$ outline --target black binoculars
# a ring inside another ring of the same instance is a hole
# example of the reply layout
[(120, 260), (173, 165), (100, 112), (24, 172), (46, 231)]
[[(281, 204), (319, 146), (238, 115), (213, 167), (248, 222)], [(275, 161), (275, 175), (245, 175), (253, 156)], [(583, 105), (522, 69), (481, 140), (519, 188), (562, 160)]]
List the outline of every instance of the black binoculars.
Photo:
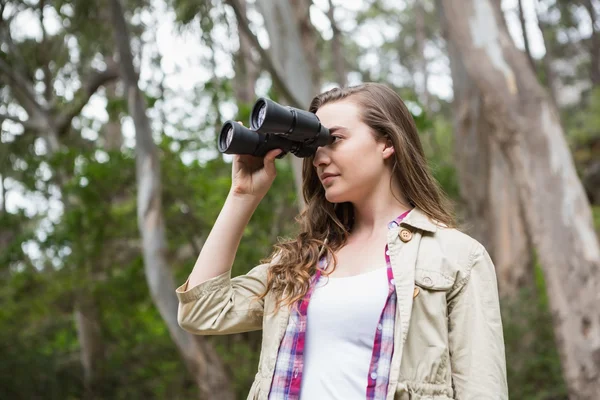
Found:
[(310, 112), (288, 106), (284, 106), (265, 98), (259, 98), (254, 104), (250, 117), (250, 130), (235, 121), (227, 120), (222, 127), (218, 139), (218, 149), (221, 153), (232, 154), (247, 154), (263, 158), (270, 150), (281, 149), (282, 153), (276, 157), (281, 158), (289, 152), (300, 158), (304, 158), (314, 155), (318, 147), (332, 143), (333, 139), (328, 129), (323, 126), (317, 116)]

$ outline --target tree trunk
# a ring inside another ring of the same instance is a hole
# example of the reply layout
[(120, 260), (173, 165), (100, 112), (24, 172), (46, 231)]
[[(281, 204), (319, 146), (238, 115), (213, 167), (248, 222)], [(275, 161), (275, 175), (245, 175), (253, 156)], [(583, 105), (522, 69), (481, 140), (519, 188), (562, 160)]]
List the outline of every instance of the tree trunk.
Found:
[[(123, 144), (123, 138), (120, 121), (119, 110), (109, 109), (108, 112), (109, 118), (103, 129), (103, 139), (104, 143), (103, 146), (105, 150), (119, 150)], [(109, 102), (117, 99), (116, 88), (117, 84), (116, 82), (112, 82), (106, 85), (106, 97)], [(105, 63), (112, 68), (118, 68), (118, 64), (115, 60), (114, 56), (105, 57)]]
[(583, 3), (586, 10), (590, 18), (592, 30), (590, 40), (590, 78), (594, 87), (600, 86), (600, 37), (599, 28), (596, 26), (598, 22), (597, 19), (597, 15), (592, 0), (584, 0)]
[(191, 375), (199, 387), (202, 398), (234, 399), (234, 395), (224, 368), (214, 349), (203, 337), (191, 335), (180, 328), (177, 322), (177, 313), (178, 303), (175, 294), (175, 284), (165, 256), (167, 247), (161, 200), (161, 183), (158, 151), (153, 139), (144, 99), (138, 85), (138, 76), (134, 69), (128, 30), (119, 0), (111, 0), (110, 4), (114, 31), (119, 53), (122, 79), (126, 86), (129, 112), (133, 119), (136, 132), (136, 165), (138, 204), (138, 222), (142, 240), (145, 276), (149, 286), (151, 296), (168, 328), (170, 334), (180, 352)]
[(337, 82), (342, 87), (347, 86), (346, 65), (346, 61), (344, 57), (343, 50), (344, 48), (342, 40), (342, 36), (334, 16), (335, 12), (335, 7), (333, 4), (332, 0), (329, 0), (329, 8), (327, 14), (332, 30), (331, 49), (333, 61), (333, 65)]
[(85, 287), (77, 291), (75, 298), (74, 314), (77, 331), (78, 340), (80, 345), (81, 360), (84, 373), (85, 399), (101, 398), (98, 385), (102, 382), (103, 376), (103, 369), (105, 357), (105, 348), (101, 328), (100, 313), (94, 297)]
[(510, 170), (505, 158), (497, 144), (488, 134), (492, 128), (483, 109), (481, 93), (469, 78), (455, 46), (450, 42), (448, 48), (452, 75), (454, 98), (453, 104), (455, 117), (454, 124), (455, 155), (462, 203), (466, 206), (466, 231), (482, 243), (490, 253), (496, 267), (500, 293), (503, 298), (512, 298), (520, 288), (533, 286), (533, 272), (531, 244), (522, 215), (522, 208), (515, 185), (510, 177)]
[(554, 55), (553, 42), (549, 36), (550, 29), (540, 13), (538, 7), (536, 7), (536, 14), (538, 25), (542, 38), (546, 52), (542, 60), (545, 78), (545, 83), (549, 91), (552, 101), (555, 106), (558, 106), (557, 99), (558, 85), (557, 76), (553, 69)]
[[(118, 75), (116, 68), (108, 68), (104, 71), (94, 71), (81, 86), (71, 102), (62, 106), (60, 110), (49, 106), (55, 98), (52, 85), (54, 78), (48, 65), (42, 65), (44, 89), (43, 98), (36, 97), (33, 82), (25, 75), (20, 72), (24, 66), (8, 64), (4, 58), (0, 58), (0, 72), (8, 83), (12, 94), (20, 106), (24, 108), (30, 118), (26, 121), (21, 121), (24, 127), (36, 132), (46, 143), (49, 156), (60, 150), (60, 138), (70, 132), (72, 119), (78, 115), (98, 88), (115, 80)], [(103, 365), (105, 354), (105, 346), (101, 331), (100, 312), (93, 294), (83, 285), (76, 289), (73, 314), (80, 346), (86, 398), (101, 397), (95, 384), (101, 384), (103, 377)], [(61, 194), (69, 179), (64, 170), (56, 169), (54, 173), (54, 182)], [(47, 34), (45, 30), (44, 17), (45, 0), (38, 3), (41, 30), (42, 48), (47, 44)], [(78, 199), (63, 195), (64, 208), (66, 213)], [(21, 58), (13, 53), (14, 48), (10, 48), (6, 59), (12, 63)], [(4, 27), (9, 35), (10, 29), (8, 25)], [(50, 58), (45, 56), (44, 61), (50, 62)]]
[(321, 69), (319, 64), (320, 60), (318, 46), (318, 38), (319, 34), (316, 30), (310, 19), (310, 7), (312, 4), (312, 0), (290, 0), (293, 9), (296, 23), (299, 30), (301, 43), (304, 50), (304, 54), (306, 58), (311, 78), (311, 98), (320, 91), (321, 73)]
[[(248, 105), (252, 104), (255, 99), (255, 83), (260, 72), (252, 57), (252, 45), (247, 33), (243, 29), (241, 25), (245, 23), (243, 20), (237, 19), (239, 42), (239, 49), (235, 56), (235, 94), (237, 101)], [(247, 11), (246, 0), (239, 0), (240, 10), (245, 16)]]
[(425, 53), (426, 36), (425, 23), (425, 10), (423, 4), (423, 0), (416, 0), (415, 9), (416, 44), (417, 48), (418, 67), (420, 71), (421, 81), (419, 85), (418, 91), (421, 98), (421, 102), (428, 113), (430, 108), (429, 103), (429, 94), (427, 86), (428, 84), (428, 65)]
[(525, 52), (532, 68), (535, 72), (535, 64), (531, 53), (527, 27), (523, 7), (523, 3), (522, 5), (523, 0), (518, 0), (518, 10), (520, 23), (522, 31), (523, 40), (524, 42)]
[[(312, 49), (313, 41), (303, 45), (303, 39), (310, 35), (308, 31), (309, 22), (301, 20), (308, 18), (308, 13), (303, 11), (307, 8), (299, 3), (307, 0), (258, 0), (257, 4), (260, 8), (271, 43), (270, 54), (274, 62), (282, 66), (283, 79), (289, 86), (293, 87), (294, 93), (301, 103), (300, 107), (307, 109), (312, 98), (317, 94), (315, 90), (318, 84), (314, 80), (315, 75), (311, 69), (319, 67), (310, 61), (311, 57), (306, 53)], [(299, 210), (303, 210), (304, 206), (302, 191), (302, 168), (303, 160), (296, 157), (290, 157), (294, 173)]]
[(554, 330), (561, 357), (564, 376), (573, 399), (596, 399), (600, 389), (600, 312), (597, 307), (600, 299), (600, 248), (593, 226), (591, 210), (575, 168), (556, 109), (538, 82), (525, 55), (515, 47), (502, 20), (499, 3), (488, 0), (442, 0), (449, 39), (458, 50), (468, 75), (482, 96), (481, 106), (489, 124), (489, 133), (507, 160), (512, 178), (523, 206), (523, 216), (545, 274), (550, 306), (553, 314)]

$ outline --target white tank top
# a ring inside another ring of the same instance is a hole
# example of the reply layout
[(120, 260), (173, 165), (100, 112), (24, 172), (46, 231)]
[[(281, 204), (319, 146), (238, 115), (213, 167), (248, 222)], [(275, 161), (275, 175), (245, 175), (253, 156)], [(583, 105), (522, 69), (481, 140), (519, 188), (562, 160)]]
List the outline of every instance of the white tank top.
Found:
[(321, 277), (311, 297), (307, 311), (306, 340), (304, 352), (304, 364), (300, 395), (300, 400), (329, 399), (334, 400), (338, 399), (342, 400), (365, 399), (368, 376), (376, 330), (388, 295), (388, 282), (386, 267), (354, 276), (335, 278)]

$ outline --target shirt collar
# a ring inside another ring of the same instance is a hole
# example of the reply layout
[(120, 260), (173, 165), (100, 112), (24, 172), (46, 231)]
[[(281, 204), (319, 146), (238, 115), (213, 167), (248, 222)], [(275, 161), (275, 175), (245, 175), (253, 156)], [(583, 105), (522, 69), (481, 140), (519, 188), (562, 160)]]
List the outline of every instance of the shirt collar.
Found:
[(415, 207), (407, 213), (404, 213), (391, 222), (390, 223), (389, 227), (395, 226), (406, 225), (419, 229), (424, 231), (433, 233), (437, 231), (438, 226), (443, 226), (443, 224), (434, 222), (432, 219), (421, 210), (419, 208)]

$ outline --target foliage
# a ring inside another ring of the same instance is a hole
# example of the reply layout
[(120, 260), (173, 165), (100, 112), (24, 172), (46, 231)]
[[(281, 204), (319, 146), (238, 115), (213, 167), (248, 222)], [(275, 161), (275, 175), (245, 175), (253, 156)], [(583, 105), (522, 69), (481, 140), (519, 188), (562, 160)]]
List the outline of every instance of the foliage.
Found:
[[(96, 113), (82, 112), (60, 139), (60, 150), (48, 153), (46, 132), (1, 120), (0, 177), (2, 184), (0, 222), (0, 384), (3, 399), (74, 399), (87, 397), (75, 309), (83, 293), (95, 301), (104, 351), (97, 361), (101, 377), (93, 388), (96, 398), (116, 399), (147, 398), (187, 399), (197, 397), (197, 391), (150, 296), (144, 272), (137, 219), (135, 157), (125, 95), (119, 85), (96, 94)], [(215, 153), (215, 133), (233, 105), (236, 120), (248, 121), (251, 105), (235, 98), (232, 81), (220, 67), (230, 62), (234, 51), (218, 33), (231, 35), (232, 11), (221, 1), (174, 0), (163, 2), (123, 1), (133, 38), (137, 66), (142, 67), (142, 86), (158, 147), (163, 188), (162, 203), (168, 239), (167, 258), (177, 286), (185, 281), (228, 193), (231, 181), (230, 160)], [(460, 198), (454, 155), (451, 103), (431, 92), (426, 97), (417, 81), (422, 78), (421, 63), (443, 65), (446, 61), (433, 1), (422, 1), (427, 58), (418, 52), (416, 15), (418, 2), (410, 0), (395, 8), (382, 1), (368, 1), (357, 11), (342, 10), (346, 18), (339, 20), (348, 70), (359, 79), (386, 82), (406, 100), (416, 121), (425, 152), (434, 175), (454, 201)], [(0, 59), (21, 72), (34, 89), (38, 100), (48, 100), (50, 113), (62, 111), (90, 75), (90, 70), (115, 55), (107, 1), (62, 0), (58, 1), (12, 1), (2, 14), (4, 23), (11, 10), (30, 15), (30, 23), (55, 18), (58, 28), (38, 36), (16, 35), (10, 44), (7, 38), (15, 33), (0, 25)], [(523, 290), (516, 298), (502, 301), (511, 398), (539, 400), (567, 398), (555, 345), (542, 270), (536, 265), (536, 287)], [(233, 266), (233, 275), (244, 274), (270, 253), (276, 239), (295, 234), (296, 195), (289, 158), (277, 161), (278, 178), (247, 226)], [(160, 27), (149, 16), (157, 4), (166, 8), (181, 33), (195, 33), (204, 53), (192, 62), (203, 68), (200, 83), (181, 92), (168, 86), (168, 72), (154, 46), (154, 34)], [(598, 157), (600, 90), (592, 87), (574, 104), (560, 111), (580, 175)], [(566, 35), (581, 24), (580, 3), (546, 0), (542, 22), (548, 46), (556, 60), (579, 57), (589, 42), (581, 33)], [(209, 338), (225, 364), (237, 397), (245, 398), (258, 364), (261, 332)], [(0, 113), (26, 117), (21, 97), (13, 82), (0, 73)], [(325, 82), (335, 81), (329, 39), (319, 34), (319, 65)], [(117, 150), (107, 150), (105, 114), (124, 134), (127, 143)], [(588, 78), (586, 57), (575, 69), (558, 75), (566, 86)], [(278, 102), (280, 95), (276, 87), (268, 86), (265, 94)], [(249, 2), (249, 13), (255, 30), (257, 9)], [(600, 230), (600, 207), (593, 206), (596, 226)], [(354, 30), (372, 39), (368, 44), (357, 39)], [(16, 193), (36, 205), (32, 210)], [(538, 59), (538, 75), (547, 81)], [(313, 4), (313, 14), (325, 13)]]
[(508, 397), (518, 399), (543, 400), (560, 400), (568, 398), (565, 383), (562, 376), (559, 357), (555, 344), (554, 334), (552, 328), (552, 317), (549, 310), (548, 297), (541, 267), (536, 263), (535, 270), (535, 278), (536, 286), (532, 288), (524, 288), (513, 298), (502, 298), (502, 311), (505, 343), (507, 358), (507, 370), (510, 393)]

